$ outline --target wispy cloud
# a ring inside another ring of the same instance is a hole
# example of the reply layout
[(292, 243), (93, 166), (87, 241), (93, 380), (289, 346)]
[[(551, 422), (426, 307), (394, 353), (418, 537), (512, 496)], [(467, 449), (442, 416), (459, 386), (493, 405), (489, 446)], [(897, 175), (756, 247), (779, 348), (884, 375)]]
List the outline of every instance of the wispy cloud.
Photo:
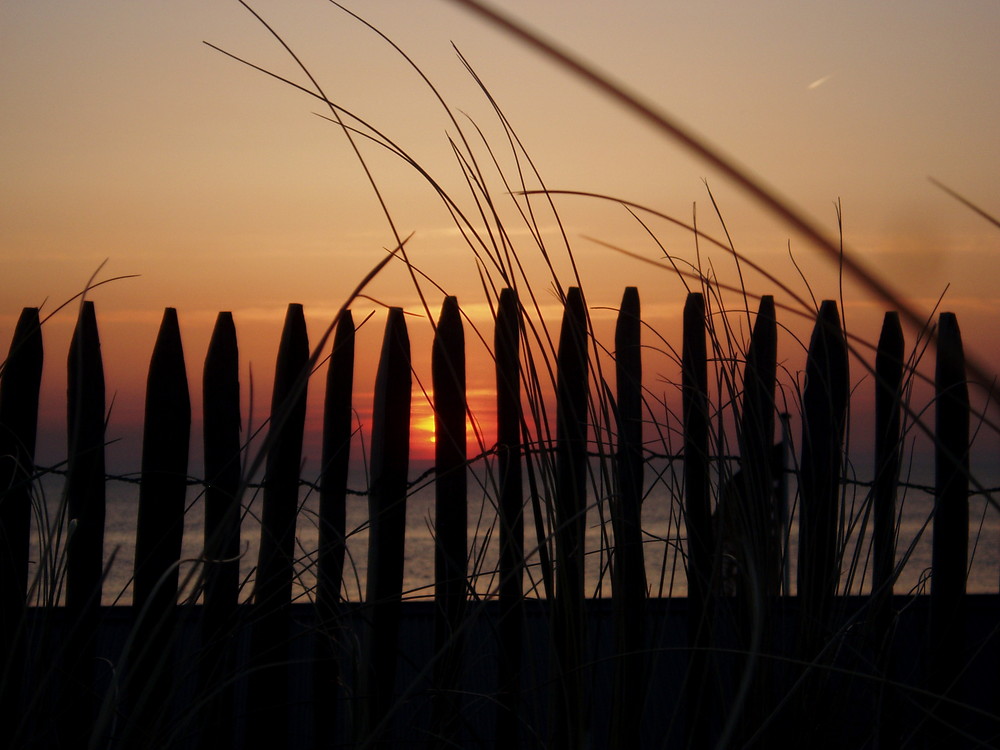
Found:
[(831, 73), (813, 81), (807, 86), (807, 90), (815, 90), (829, 81), (835, 76)]

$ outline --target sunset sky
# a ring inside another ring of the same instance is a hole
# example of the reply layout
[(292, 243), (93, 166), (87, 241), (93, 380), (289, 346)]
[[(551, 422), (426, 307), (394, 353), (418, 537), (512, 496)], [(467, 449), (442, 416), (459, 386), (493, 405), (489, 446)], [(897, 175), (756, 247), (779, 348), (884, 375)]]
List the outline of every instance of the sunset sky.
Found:
[[(206, 47), (204, 40), (311, 88), (307, 78), (265, 28), (236, 1), (10, 0), (0, 5), (0, 250), (4, 283), (0, 298), (0, 347), (5, 353), (20, 308), (44, 303), (43, 313), (79, 292), (105, 259), (99, 278), (137, 274), (94, 291), (110, 394), (116, 394), (108, 436), (127, 438), (111, 451), (112, 468), (136, 470), (135, 443), (150, 353), (164, 306), (178, 307), (195, 405), (211, 325), (218, 310), (233, 310), (240, 339), (245, 388), (253, 376), (255, 423), (266, 412), (281, 320), (288, 302), (302, 302), (315, 341), (354, 286), (397, 242), (352, 145), (319, 101)], [(1000, 231), (928, 181), (930, 176), (999, 215), (1000, 5), (992, 2), (656, 2), (649, 0), (602, 2), (499, 0), (496, 5), (605, 71), (730, 155), (837, 236), (837, 200), (841, 201), (845, 244), (926, 313), (950, 283), (943, 307), (958, 312), (968, 349), (996, 369), (1000, 334), (993, 322), (1000, 305)], [(350, 5), (412, 56), (454, 111), (550, 320), (559, 316), (548, 273), (516, 206), (532, 205), (562, 284), (574, 283), (557, 223), (542, 198), (511, 198), (474, 126), (478, 125), (513, 189), (519, 179), (509, 143), (488, 101), (464, 67), (451, 44), (465, 56), (506, 116), (548, 188), (606, 193), (697, 224), (787, 281), (808, 300), (809, 293), (788, 256), (790, 248), (817, 299), (840, 296), (837, 270), (800, 237), (765, 213), (722, 176), (554, 64), (446, 0), (376, 0)], [(253, 3), (307, 65), (329, 98), (380, 130), (437, 180), (482, 232), (482, 222), (451, 144), (459, 133), (427, 85), (384, 40), (324, 0), (262, 0)], [(601, 243), (619, 246), (656, 261), (666, 251), (694, 263), (696, 247), (690, 234), (643, 214), (649, 230), (616, 203), (564, 196), (554, 200), (596, 319), (606, 321), (626, 285), (638, 285), (648, 322), (677, 347), (684, 288), (673, 273), (624, 258)], [(376, 144), (356, 140), (376, 182), (414, 265), (453, 295), (492, 341), (489, 313), (473, 254), (438, 196), (417, 170)], [(429, 326), (407, 270), (395, 262), (376, 280), (353, 308), (356, 322), (376, 311), (361, 332), (356, 382), (362, 404), (371, 385), (387, 304), (408, 310), (416, 364), (429, 389)], [(67, 308), (46, 323), (45, 434), (51, 437), (65, 420), (65, 358), (76, 309)], [(851, 329), (872, 340), (885, 305), (848, 284), (844, 292)], [(472, 405), (489, 421), (489, 359), (469, 329)], [(698, 249), (723, 280), (737, 280), (731, 258), (703, 241)], [(678, 376), (665, 357), (647, 366), (648, 381), (663, 389)], [(748, 290), (786, 296), (748, 271)], [(431, 311), (439, 312), (443, 293), (422, 281)], [(63, 446), (47, 436), (40, 460), (55, 460)], [(783, 350), (791, 371), (801, 368), (801, 350)], [(430, 414), (420, 395), (414, 398), (418, 425)]]

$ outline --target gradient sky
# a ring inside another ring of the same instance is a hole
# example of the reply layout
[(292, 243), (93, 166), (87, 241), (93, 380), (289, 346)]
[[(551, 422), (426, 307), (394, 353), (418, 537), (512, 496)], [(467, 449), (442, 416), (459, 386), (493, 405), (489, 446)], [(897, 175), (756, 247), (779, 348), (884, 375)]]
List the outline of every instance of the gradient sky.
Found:
[[(52, 308), (79, 291), (106, 258), (100, 277), (140, 274), (94, 291), (114, 406), (112, 433), (127, 437), (141, 412), (146, 367), (163, 307), (178, 307), (192, 384), (198, 383), (212, 321), (218, 310), (234, 310), (246, 373), (253, 367), (255, 419), (266, 411), (275, 351), (286, 303), (302, 302), (315, 338), (350, 291), (396, 242), (352, 147), (338, 127), (316, 116), (321, 103), (219, 54), (203, 39), (308, 86), (306, 78), (259, 22), (234, 0), (161, 2), (10, 0), (0, 5), (0, 245), (4, 282), (0, 298), (0, 346), (5, 352), (18, 311), (28, 304)], [(969, 349), (995, 366), (1000, 337), (992, 323), (998, 304), (998, 230), (931, 184), (932, 176), (995, 214), (1000, 158), (996, 125), (1000, 120), (1000, 5), (992, 2), (609, 2), (503, 1), (496, 4), (591, 61), (714, 143), (836, 234), (836, 201), (841, 200), (846, 243), (925, 312), (950, 283), (944, 307), (959, 312)], [(417, 61), (453, 109), (470, 140), (479, 124), (509, 179), (517, 177), (506, 139), (489, 105), (450, 45), (460, 48), (504, 112), (549, 187), (605, 193), (655, 208), (725, 238), (705, 181), (737, 249), (807, 293), (787, 255), (791, 248), (817, 298), (839, 296), (838, 273), (814, 249), (752, 204), (722, 177), (571, 76), (445, 0), (378, 0), (354, 6)], [(475, 207), (448, 141), (457, 131), (425, 84), (385, 42), (334, 6), (320, 0), (253, 2), (306, 63), (331, 99), (365, 119), (402, 147), (469, 211)], [(676, 346), (683, 289), (673, 275), (620, 257), (591, 237), (657, 259), (663, 251), (630, 214), (616, 204), (565, 196), (556, 200), (592, 308), (617, 305), (625, 284), (639, 285), (647, 318)], [(414, 169), (369, 142), (361, 148), (382, 193), (414, 264), (458, 298), (475, 320), (486, 321), (487, 311), (474, 259), (438, 198)], [(426, 369), (428, 326), (406, 269), (395, 263), (367, 290), (375, 299), (410, 310), (417, 367)], [(47, 322), (46, 425), (63, 422), (66, 343), (76, 314), (68, 309)], [(495, 171), (489, 178), (514, 240), (553, 316), (557, 311), (537, 254)], [(358, 322), (370, 311), (357, 377), (359, 391), (369, 390), (384, 319), (383, 307), (361, 299), (353, 306)], [(885, 306), (847, 286), (847, 322), (870, 339)], [(570, 283), (569, 267), (551, 211), (532, 199), (563, 283)], [(693, 262), (696, 247), (690, 235), (652, 220), (649, 227), (666, 250)], [(483, 354), (471, 353), (470, 386), (489, 402)], [(732, 260), (707, 246), (700, 248), (722, 278), (735, 279)], [(650, 379), (676, 379), (667, 362), (647, 367)], [(751, 292), (776, 293), (770, 283), (748, 274)], [(437, 314), (442, 294), (427, 285), (429, 307)], [(117, 447), (118, 464), (136, 467), (127, 447)], [(485, 168), (490, 154), (477, 141), (472, 147)], [(801, 352), (787, 351), (791, 371), (801, 367)]]

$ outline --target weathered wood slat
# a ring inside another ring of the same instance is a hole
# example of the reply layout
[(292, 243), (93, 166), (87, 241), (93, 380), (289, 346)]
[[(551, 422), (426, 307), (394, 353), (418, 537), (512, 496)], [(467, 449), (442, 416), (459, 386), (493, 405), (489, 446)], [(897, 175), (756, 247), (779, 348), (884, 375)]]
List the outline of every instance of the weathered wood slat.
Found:
[(464, 330), (457, 299), (449, 295), (444, 301), (434, 338), (432, 356), (433, 401), (435, 422), (435, 615), (435, 663), (433, 672), (434, 702), (431, 728), (432, 744), (438, 747), (454, 747), (461, 721), (463, 701), (458, 691), (458, 679), (462, 664), (465, 640), (462, 625), (465, 614), (468, 582), (467, 500), (466, 371)]
[(779, 514), (775, 503), (773, 460), (775, 413), (774, 395), (776, 382), (777, 330), (773, 297), (766, 295), (761, 298), (747, 353), (744, 373), (742, 409), (738, 439), (741, 454), (740, 487), (744, 508), (733, 513), (737, 518), (728, 519), (737, 525), (736, 533), (746, 548), (737, 553), (743, 558), (744, 576), (754, 579), (741, 582), (741, 588), (746, 594), (752, 589), (759, 598), (775, 597), (780, 590), (781, 574)]
[(19, 727), (21, 718), (21, 680), (25, 658), (22, 628), (29, 582), (29, 536), (33, 474), (43, 356), (42, 336), (38, 308), (24, 308), (17, 322), (0, 379), (0, 674), (10, 675), (0, 685), (0, 719), (5, 727)]
[(67, 511), (70, 527), (66, 552), (66, 606), (77, 624), (70, 636), (65, 653), (66, 678), (61, 690), (65, 717), (60, 723), (61, 741), (66, 745), (85, 746), (97, 714), (98, 700), (93, 691), (96, 664), (96, 645), (100, 620), (106, 504), (105, 461), (105, 379), (94, 303), (86, 300), (81, 307), (68, 356), (68, 466), (65, 489)]
[[(802, 397), (802, 453), (800, 471), (800, 501), (798, 589), (800, 604), (798, 634), (798, 657), (804, 665), (818, 660), (824, 665), (832, 659), (833, 653), (822, 651), (834, 635), (833, 627), (841, 559), (839, 555), (841, 480), (844, 461), (844, 443), (849, 392), (847, 347), (835, 301), (822, 301), (810, 342), (806, 365), (806, 382)], [(810, 717), (808, 706), (832, 705), (846, 697), (833, 692), (832, 683), (821, 666), (807, 668), (787, 725), (786, 741), (794, 737), (817, 748), (833, 748), (839, 745), (838, 734), (844, 724), (834, 718), (836, 711)]]
[(402, 592), (410, 429), (411, 381), (410, 345), (403, 310), (391, 307), (388, 316), (375, 386), (372, 421), (371, 480), (369, 495), (369, 546), (366, 596), (370, 625), (366, 646), (364, 685), (361, 698), (366, 703), (360, 729), (362, 741), (378, 741), (394, 698), (399, 634), (399, 620)]
[[(884, 317), (876, 354), (875, 379), (875, 412), (873, 509), (874, 531), (872, 542), (872, 616), (877, 662), (880, 673), (890, 680), (894, 677), (890, 660), (894, 613), (891, 606), (894, 591), (896, 536), (896, 500), (901, 464), (902, 442), (901, 426), (903, 381), (905, 369), (904, 337), (898, 313), (888, 311)], [(904, 697), (887, 682), (879, 691), (878, 729), (879, 747), (888, 750), (899, 747), (901, 739), (900, 702)]]
[(133, 587), (134, 639), (131, 652), (126, 656), (130, 668), (127, 685), (131, 714), (125, 735), (129, 742), (147, 743), (157, 736), (168, 717), (173, 678), (171, 658), (178, 586), (178, 562), (180, 558), (186, 493), (191, 411), (184, 357), (176, 309), (166, 308), (151, 358), (146, 395)]
[(248, 687), (249, 736), (264, 747), (280, 747), (287, 743), (289, 730), (288, 713), (289, 606), (292, 592), (295, 530), (298, 506), (299, 484), (308, 377), (309, 345), (302, 305), (289, 304), (278, 350), (271, 406), (261, 517), (260, 545), (254, 590), (254, 602), (250, 660), (251, 672)]
[(624, 292), (616, 323), (615, 340), (617, 454), (616, 459), (617, 494), (611, 504), (614, 539), (613, 597), (615, 604), (616, 655), (613, 717), (609, 741), (611, 747), (636, 748), (640, 741), (641, 717), (645, 700), (645, 617), (646, 581), (642, 539), (641, 512), (644, 458), (643, 454), (641, 325), (639, 293), (637, 287), (627, 287)]
[(686, 684), (687, 746), (692, 747), (707, 747), (714, 723), (706, 707), (714, 704), (707, 692), (710, 680), (708, 647), (712, 641), (713, 609), (711, 605), (715, 543), (712, 525), (709, 462), (710, 419), (708, 409), (708, 385), (705, 304), (703, 294), (694, 292), (687, 295), (683, 316), (682, 367), (682, 400), (684, 435), (684, 475), (688, 562), (687, 572), (689, 612), (688, 618), (689, 678)]
[[(933, 694), (961, 701), (965, 698), (961, 676), (965, 666), (966, 582), (968, 573), (970, 405), (962, 339), (956, 316), (945, 311), (939, 315), (935, 377), (935, 498), (933, 527), (929, 641), (928, 690)], [(966, 720), (954, 704), (946, 703), (930, 706), (939, 719), (932, 722), (932, 741), (938, 746), (959, 745)]]
[(837, 552), (839, 496), (848, 395), (848, 371), (847, 350), (835, 302), (828, 300), (822, 303), (811, 338), (806, 366), (806, 383), (802, 398), (803, 406), (802, 454), (800, 472), (800, 530), (798, 588), (801, 604), (801, 641), (804, 648), (803, 657), (812, 659), (824, 641), (825, 624), (831, 614), (840, 574)]
[(316, 602), (325, 620), (336, 616), (336, 606), (341, 598), (345, 552), (347, 486), (350, 462), (353, 416), (352, 407), (355, 355), (355, 331), (353, 317), (350, 310), (346, 310), (338, 321), (327, 374), (324, 408), (323, 437), (323, 460), (320, 488), (320, 512)]
[(896, 501), (901, 461), (901, 402), (905, 361), (903, 333), (898, 313), (888, 312), (884, 317), (876, 355), (875, 384), (875, 417), (874, 456), (875, 474), (873, 495), (874, 509), (874, 527), (872, 584), (874, 592), (884, 600), (892, 595), (895, 571), (896, 517)]
[(204, 546), (204, 604), (201, 623), (202, 649), (200, 684), (204, 701), (201, 742), (201, 748), (228, 748), (233, 746), (234, 714), (234, 692), (232, 683), (236, 670), (233, 636), (239, 627), (238, 618), (241, 488), (241, 434), (239, 352), (234, 320), (231, 312), (219, 312), (206, 355), (203, 373), (203, 425), (206, 486), (204, 496), (205, 507)]
[(556, 484), (555, 488), (556, 588), (553, 613), (555, 673), (553, 685), (552, 742), (554, 748), (576, 748), (582, 746), (588, 720), (585, 696), (587, 680), (584, 673), (585, 621), (583, 614), (586, 505), (588, 374), (587, 318), (583, 297), (579, 287), (571, 287), (567, 293), (557, 355), (557, 405)]
[(337, 699), (340, 668), (337, 659), (343, 628), (339, 618), (346, 544), (346, 508), (353, 418), (352, 403), (355, 351), (355, 329), (351, 310), (345, 310), (337, 324), (327, 373), (323, 425), (323, 459), (320, 483), (320, 501), (317, 561), (316, 604), (318, 618), (316, 667), (314, 681), (315, 729), (317, 747), (331, 747), (337, 729), (331, 708)]
[[(781, 585), (781, 532), (775, 490), (774, 450), (777, 329), (773, 296), (765, 295), (760, 300), (747, 351), (743, 377), (743, 392), (737, 438), (740, 451), (740, 468), (728, 481), (720, 502), (720, 537), (731, 541), (725, 553), (734, 555), (739, 573), (736, 583), (736, 622), (740, 635), (739, 648), (748, 654), (741, 666), (749, 686), (745, 702), (734, 709), (742, 712), (739, 726), (740, 740), (749, 741), (774, 711), (773, 684), (773, 661), (767, 658), (774, 647), (773, 599), (779, 594)], [(774, 740), (765, 735), (762, 741), (769, 745)]]
[(500, 294), (494, 336), (495, 363), (497, 396), (497, 461), (499, 550), (499, 596), (501, 611), (498, 633), (498, 699), (496, 748), (520, 746), (519, 717), (523, 606), (524, 544), (524, 506), (520, 434), (522, 415), (520, 389), (520, 312), (518, 299), (514, 289), (506, 288)]

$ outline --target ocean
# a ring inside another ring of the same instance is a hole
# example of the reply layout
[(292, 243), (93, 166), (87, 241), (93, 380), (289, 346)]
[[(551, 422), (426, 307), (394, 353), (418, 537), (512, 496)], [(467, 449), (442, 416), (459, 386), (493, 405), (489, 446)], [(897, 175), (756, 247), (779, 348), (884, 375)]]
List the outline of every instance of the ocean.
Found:
[[(647, 490), (642, 512), (647, 584), (651, 596), (686, 596), (685, 561), (686, 541), (678, 479), (663, 470)], [(134, 541), (138, 504), (138, 484), (108, 480), (104, 561), (110, 564), (102, 596), (104, 604), (128, 605), (131, 601), (130, 581), (134, 562)], [(933, 497), (922, 485), (900, 489), (897, 558), (900, 570), (895, 589), (897, 593), (925, 593), (929, 592)], [(416, 484), (408, 497), (404, 571), (404, 597), (416, 598), (433, 596), (434, 552), (434, 483)], [(497, 589), (498, 537), (492, 491), (486, 489), (482, 470), (470, 469), (468, 518), (469, 568), (477, 593), (487, 597)], [(1000, 514), (979, 495), (970, 498), (969, 593), (996, 593), (1000, 584)], [(866, 501), (866, 487), (848, 484), (844, 504), (844, 526), (849, 529), (843, 549), (842, 592), (859, 593), (868, 590), (871, 574), (870, 543), (873, 523)], [(590, 494), (587, 520), (585, 577), (588, 597), (610, 595), (607, 549), (611, 541), (607, 503)], [(347, 506), (347, 553), (342, 594), (348, 601), (364, 599), (367, 559), (367, 497), (351, 494)], [(318, 493), (303, 487), (297, 525), (295, 598), (309, 599), (315, 582), (313, 568), (318, 539)], [(196, 486), (188, 490), (180, 581), (194, 575), (203, 538), (203, 503)], [(242, 598), (250, 596), (260, 530), (255, 519), (261, 504), (259, 494), (245, 502), (241, 534), (241, 580), (245, 581)], [(527, 554), (525, 589), (529, 596), (543, 596), (539, 572), (538, 538), (529, 505), (526, 512), (525, 547)], [(58, 516), (61, 478), (52, 475), (41, 481), (50, 527)], [(38, 530), (44, 523), (41, 513), (35, 513), (31, 557), (34, 571), (46, 567)], [(796, 561), (798, 537), (794, 520), (788, 540), (789, 560)], [(795, 486), (789, 492), (794, 514)], [(363, 477), (350, 486), (365, 487)], [(794, 568), (789, 575), (794, 593)]]

